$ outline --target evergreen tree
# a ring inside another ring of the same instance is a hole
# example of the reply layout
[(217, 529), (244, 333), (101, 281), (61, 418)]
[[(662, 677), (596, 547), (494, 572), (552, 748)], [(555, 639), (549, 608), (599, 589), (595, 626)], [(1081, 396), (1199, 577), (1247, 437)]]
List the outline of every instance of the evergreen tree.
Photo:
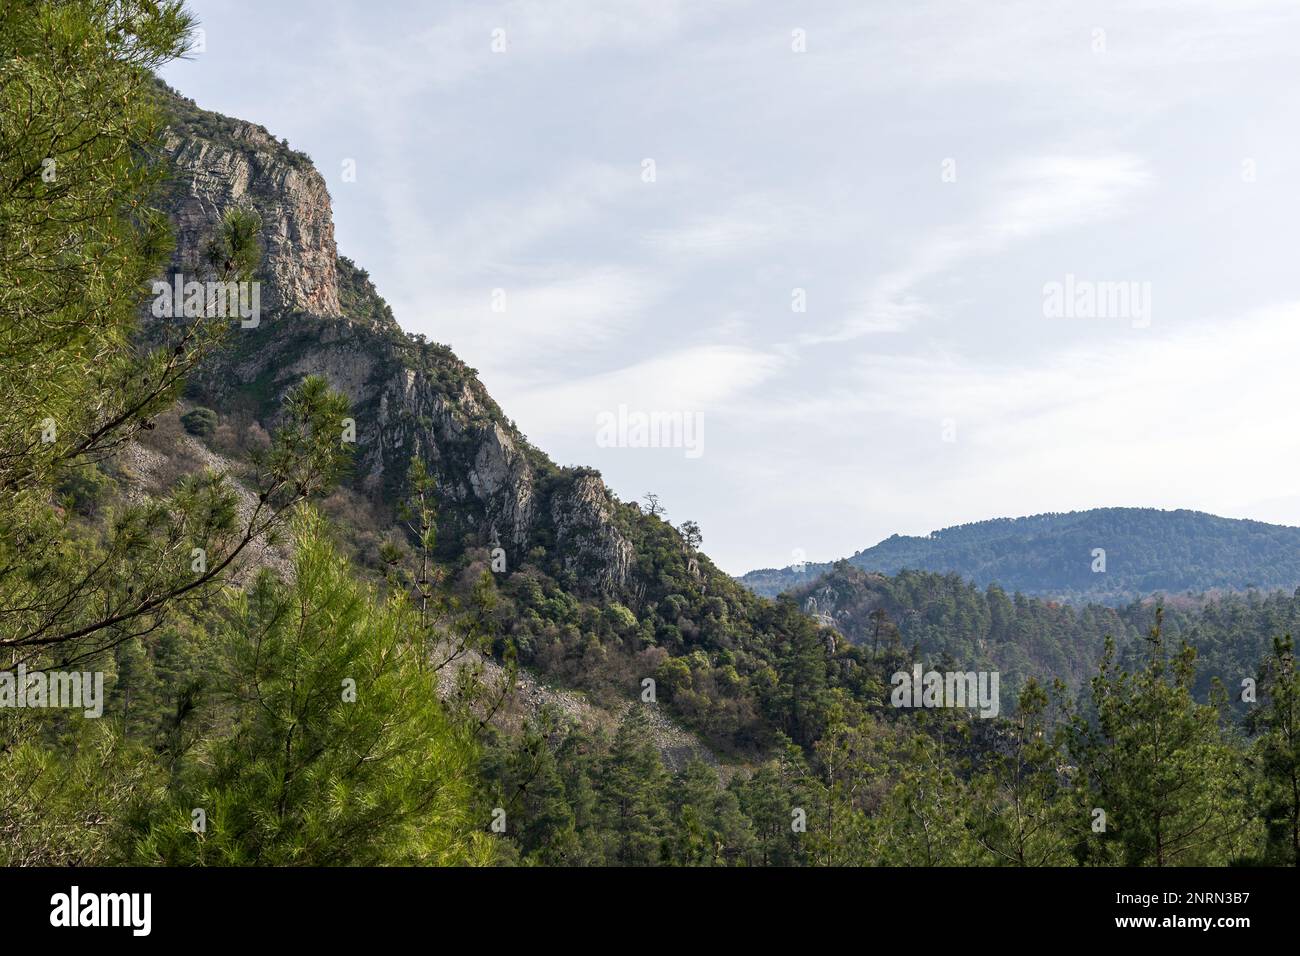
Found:
[(772, 703), (772, 707), (783, 731), (798, 745), (809, 746), (820, 736), (828, 703), (825, 693), (827, 678), (828, 639), (810, 618), (802, 614), (791, 599), (783, 597), (772, 606), (770, 627), (780, 642), (776, 650), (776, 666), (778, 681)]
[(673, 820), (669, 831), (672, 860), (675, 865), (716, 866), (738, 861), (751, 849), (752, 835), (748, 821), (742, 814), (736, 795), (722, 788), (717, 773), (702, 761), (693, 760), (675, 777), (671, 791), (670, 810)]
[(35, 720), (5, 716), (5, 721), (29, 723), (28, 728), (8, 728), (11, 737), (22, 740), (0, 756), (0, 866), (91, 866), (116, 864), (131, 837), (126, 825), (143, 797), (155, 795), (163, 780), (147, 749), (125, 741), (116, 720), (82, 721), (57, 740), (56, 746), (45, 746), (36, 741), (39, 729)]
[[(32, 667), (81, 662), (158, 628), (170, 604), (212, 586), (252, 540), (275, 531), (293, 504), (333, 483), (343, 459), (337, 403), (327, 399), (323, 385), (300, 389), (301, 411), (318, 429), (291, 449), (288, 434), (260, 476), (258, 508), (244, 521), (223, 475), (191, 476), (166, 499), (116, 509), (92, 535), (56, 504), (58, 489), (89, 474), (176, 400), (185, 377), (229, 330), (230, 319), (207, 314), (156, 331), (157, 347), (146, 346), (138, 321), (150, 280), (157, 278), (171, 248), (171, 227), (150, 204), (167, 171), (158, 160), (162, 122), (152, 70), (186, 51), (193, 20), (177, 0), (4, 0), (0, 8), (0, 183), (0, 378), (7, 396), (0, 412), (0, 574), (0, 650)], [(256, 218), (245, 210), (229, 210), (208, 248), (206, 278), (235, 281), (250, 278), (260, 256)]]
[(911, 866), (964, 866), (990, 863), (989, 854), (972, 837), (970, 823), (972, 800), (968, 789), (956, 772), (956, 766), (940, 743), (925, 733), (916, 733), (902, 743), (896, 757), (898, 769), (895, 783), (874, 821), (873, 855), (880, 865)]
[(1223, 700), (1201, 705), (1192, 698), (1196, 651), (1184, 643), (1171, 659), (1164, 644), (1160, 609), (1147, 641), (1147, 663), (1134, 673), (1115, 664), (1115, 644), (1108, 639), (1100, 671), (1091, 686), (1092, 715), (1075, 714), (1069, 730), (1070, 748), (1078, 763), (1081, 790), (1091, 813), (1104, 812), (1105, 830), (1094, 833), (1091, 821), (1079, 821), (1080, 828), (1087, 827), (1086, 843), (1079, 852), (1088, 860), (1105, 860), (1113, 854), (1125, 865), (1223, 865), (1244, 856), (1250, 837), (1242, 780), (1243, 760), (1221, 732), (1219, 711)]
[(602, 825), (610, 845), (610, 861), (622, 865), (657, 865), (665, 856), (664, 833), (668, 821), (665, 797), (668, 781), (658, 752), (650, 738), (648, 719), (642, 708), (634, 705), (621, 722), (605, 765), (603, 777)]
[[(228, 737), (209, 740), (196, 751), (180, 775), (182, 783), (167, 812), (149, 821), (135, 854), (141, 862), (220, 864), (301, 865), (483, 862), (490, 858), (489, 814), (473, 802), (475, 750), (468, 730), (452, 722), (426, 680), (411, 638), (418, 617), (403, 594), (382, 601), (351, 577), (347, 564), (330, 543), (321, 517), (303, 510), (295, 520), (296, 546), (292, 581), (279, 581), (264, 573), (250, 595), (237, 599), (226, 633), (226, 667), (219, 690), (234, 714)], [(206, 813), (206, 829), (195, 833), (191, 825), (194, 808)]]
[(1067, 865), (1070, 861), (1068, 825), (1072, 808), (1061, 792), (1064, 761), (1054, 730), (1048, 720), (1049, 696), (1033, 678), (1021, 690), (1015, 714), (998, 728), (996, 748), (988, 757), (989, 769), (976, 778), (972, 788), (976, 799), (975, 830), (979, 842), (1000, 863), (1019, 866)]
[(1300, 867), (1300, 676), (1297, 672), (1293, 641), (1290, 635), (1274, 640), (1273, 653), (1266, 663), (1260, 689), (1262, 694), (1261, 707), (1251, 723), (1259, 733), (1253, 747), (1253, 758), (1258, 770), (1258, 793), (1256, 804), (1266, 829), (1265, 859), (1270, 862)]

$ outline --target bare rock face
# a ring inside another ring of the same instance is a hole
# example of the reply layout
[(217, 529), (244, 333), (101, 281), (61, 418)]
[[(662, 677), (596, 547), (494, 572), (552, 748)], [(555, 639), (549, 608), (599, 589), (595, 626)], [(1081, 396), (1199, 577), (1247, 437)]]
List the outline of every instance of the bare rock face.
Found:
[(263, 307), (331, 316), (342, 315), (338, 291), (337, 256), (329, 195), (322, 176), (306, 161), (276, 142), (262, 127), (235, 121), (219, 140), (183, 126), (170, 128), (164, 136), (164, 149), (180, 174), (169, 204), (177, 234), (176, 268), (192, 271), (226, 208), (253, 207), (262, 217), (263, 264)]
[(625, 585), (636, 555), (633, 546), (618, 530), (613, 522), (611, 494), (597, 475), (584, 473), (578, 477), (567, 492), (556, 496), (551, 505), (551, 515), (556, 535), (556, 545), (562, 556), (564, 570), (575, 575), (579, 580), (597, 590), (611, 592)]
[(802, 604), (802, 610), (825, 627), (838, 627), (837, 616), (844, 616), (842, 611), (838, 609), (839, 596), (833, 588), (828, 584), (807, 595)]
[[(357, 430), (352, 477), (356, 486), (375, 500), (394, 504), (404, 492), (408, 467), (413, 456), (422, 459), (436, 483), (442, 523), (448, 532), (469, 533), (484, 542), (498, 543), (516, 556), (524, 552), (535, 529), (535, 471), (516, 434), (498, 419), (477, 381), (468, 378), (453, 390), (436, 375), (407, 361), (419, 349), (395, 341), (392, 332), (353, 319), (279, 318), (255, 329), (233, 331), (234, 348), (221, 357), (218, 367), (203, 374), (202, 388), (218, 408), (231, 406), (244, 393), (278, 397), (307, 375), (321, 375), (348, 397)], [(449, 355), (444, 357), (452, 370), (468, 377), (468, 371)], [(269, 401), (262, 413), (270, 426), (277, 402)]]
[(356, 426), (353, 485), (377, 502), (393, 506), (405, 496), (410, 459), (421, 458), (436, 483), (440, 540), (501, 546), (516, 560), (539, 545), (583, 586), (609, 593), (626, 585), (635, 564), (635, 549), (615, 523), (616, 502), (595, 472), (559, 470), (517, 432), (470, 370), (447, 348), (404, 334), (363, 270), (336, 253), (329, 195), (323, 180), (305, 156), (276, 141), (264, 128), (204, 111), (167, 90), (174, 119), (163, 144), (177, 172), (168, 201), (178, 238), (177, 267), (198, 262), (224, 211), (235, 206), (253, 207), (262, 217), (262, 322), (255, 328), (232, 330), (228, 347), (199, 372), (195, 383), (203, 400), (218, 410), (240, 408), (271, 428), (285, 392), (307, 375), (320, 375), (349, 398)]
[(526, 542), (532, 519), (532, 475), (530, 467), (507, 432), (498, 423), (493, 423), (482, 435), (468, 479), (471, 489), (477, 498), (486, 503), (491, 536), (495, 539), (503, 537), (519, 548)]

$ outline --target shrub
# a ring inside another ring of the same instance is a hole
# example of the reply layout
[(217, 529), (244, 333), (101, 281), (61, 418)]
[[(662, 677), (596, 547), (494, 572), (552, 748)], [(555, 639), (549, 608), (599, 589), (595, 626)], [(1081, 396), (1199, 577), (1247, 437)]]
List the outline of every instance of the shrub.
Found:
[(203, 407), (197, 407), (180, 417), (181, 423), (190, 434), (202, 437), (210, 437), (214, 432), (217, 425), (217, 415), (213, 410)]

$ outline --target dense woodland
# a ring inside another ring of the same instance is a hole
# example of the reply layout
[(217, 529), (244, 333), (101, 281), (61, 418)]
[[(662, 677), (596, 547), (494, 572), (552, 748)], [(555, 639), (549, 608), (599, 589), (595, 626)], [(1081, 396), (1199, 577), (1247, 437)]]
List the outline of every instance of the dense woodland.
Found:
[[(225, 337), (228, 322), (202, 316), (142, 339), (139, 307), (169, 254), (170, 226), (153, 205), (168, 174), (155, 145), (167, 118), (152, 71), (184, 50), (192, 23), (180, 3), (1, 0), (0, 375), (8, 400), (0, 411), (0, 652), (4, 669), (103, 671), (108, 702), (99, 720), (71, 711), (0, 708), (0, 863), (29, 864), (292, 865), (1207, 865), (1300, 863), (1300, 692), (1292, 641), (1300, 599), (1282, 593), (1078, 609), (934, 574), (867, 575), (845, 565), (798, 596), (763, 599), (721, 573), (701, 551), (697, 528), (675, 528), (653, 509), (611, 500), (615, 524), (633, 548), (636, 573), (618, 588), (595, 588), (576, 557), (539, 544), (509, 573), (494, 572), (488, 543), (441, 533), (439, 486), (415, 457), (387, 525), (374, 525), (347, 482), (351, 448), (338, 437), (351, 408), (326, 380), (308, 377), (279, 398), (274, 430), (240, 452), (238, 475), (199, 469), (176, 475), (166, 496), (134, 494), (116, 461), (128, 442), (163, 443), (181, 433), (216, 442), (228, 411), (177, 405)], [(1001, 715), (892, 706), (891, 676), (918, 663), (929, 669), (1006, 671)], [(256, 274), (260, 252), (248, 214), (230, 210), (212, 237), (205, 268), (222, 280)], [(514, 698), (525, 670), (619, 718), (587, 727), (552, 705), (530, 712)], [(697, 735), (705, 755), (669, 769), (650, 725), (664, 714)], [(290, 556), (283, 565), (249, 560), (268, 540)], [(574, 482), (591, 473), (551, 467), (547, 481)]]

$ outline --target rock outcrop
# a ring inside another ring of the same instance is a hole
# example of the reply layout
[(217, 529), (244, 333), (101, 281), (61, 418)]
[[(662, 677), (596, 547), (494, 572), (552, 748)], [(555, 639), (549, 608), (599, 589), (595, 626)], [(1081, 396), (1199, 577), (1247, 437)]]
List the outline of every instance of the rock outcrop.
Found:
[(620, 587), (627, 581), (635, 556), (633, 547), (614, 527), (609, 491), (595, 474), (587, 473), (579, 476), (565, 492), (554, 497), (551, 504), (551, 515), (556, 531), (556, 543), (564, 570), (599, 590), (611, 591)]
[(320, 374), (350, 399), (356, 424), (355, 486), (374, 500), (393, 508), (403, 496), (411, 456), (420, 456), (438, 485), (440, 541), (500, 546), (516, 558), (539, 546), (552, 555), (554, 567), (573, 574), (579, 584), (608, 593), (626, 584), (635, 564), (635, 551), (615, 522), (616, 502), (595, 472), (559, 469), (521, 437), (469, 368), (447, 348), (403, 333), (364, 271), (336, 252), (329, 195), (322, 178), (306, 157), (273, 138), (264, 128), (204, 111), (168, 91), (173, 118), (164, 145), (177, 173), (168, 193), (168, 211), (175, 223), (179, 246), (173, 268), (197, 262), (225, 210), (238, 205), (255, 210), (262, 219), (262, 320), (256, 328), (233, 330), (227, 348), (208, 362), (192, 384), (198, 399), (221, 410), (236, 410), (270, 427), (285, 392), (306, 375)]
[(261, 273), (267, 295), (262, 307), (329, 316), (341, 315), (336, 247), (329, 195), (324, 180), (305, 157), (276, 142), (263, 127), (215, 116), (205, 125), (197, 119), (191, 105), (164, 135), (163, 147), (176, 174), (168, 196), (169, 211), (176, 230), (177, 246), (175, 265), (183, 271), (197, 272), (193, 265), (201, 261), (205, 245), (226, 208), (243, 207), (255, 209), (261, 217), (264, 254)]

